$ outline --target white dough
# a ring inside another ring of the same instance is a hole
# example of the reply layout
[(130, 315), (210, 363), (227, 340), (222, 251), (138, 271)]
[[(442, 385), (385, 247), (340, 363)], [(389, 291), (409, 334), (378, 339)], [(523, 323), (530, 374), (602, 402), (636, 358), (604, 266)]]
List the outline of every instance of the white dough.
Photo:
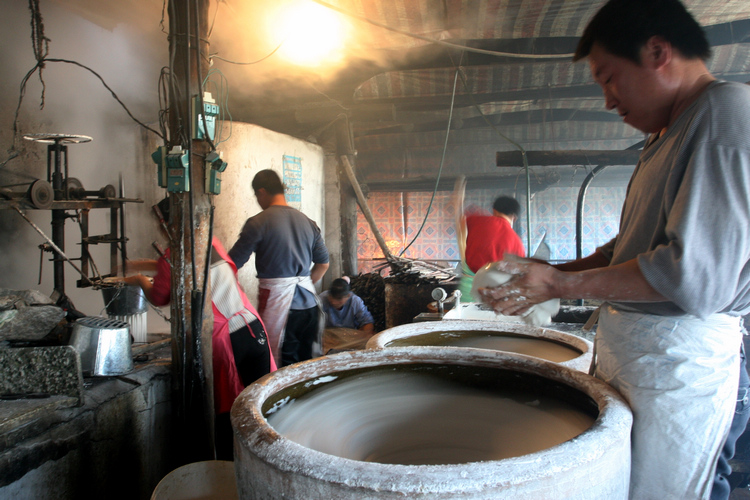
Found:
[[(491, 288), (500, 286), (506, 283), (510, 279), (512, 275), (496, 269), (495, 263), (489, 263), (478, 270), (473, 280), (471, 294), (479, 302), (483, 302), (483, 298), (478, 291), (481, 288)], [(532, 306), (522, 317), (523, 321), (532, 326), (540, 326), (549, 324), (559, 309), (560, 305), (560, 299), (552, 299)], [(515, 260), (524, 260), (516, 257)]]

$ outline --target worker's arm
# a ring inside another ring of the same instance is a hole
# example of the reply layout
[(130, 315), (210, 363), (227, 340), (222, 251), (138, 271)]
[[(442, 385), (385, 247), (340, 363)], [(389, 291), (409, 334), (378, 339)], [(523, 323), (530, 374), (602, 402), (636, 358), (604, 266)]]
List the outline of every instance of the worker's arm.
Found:
[(597, 250), (596, 252), (584, 258), (560, 264), (554, 265), (554, 268), (560, 271), (580, 271), (604, 267), (608, 266), (610, 262), (609, 260), (601, 251)]
[(321, 263), (317, 263), (312, 266), (310, 273), (310, 276), (313, 282), (313, 283), (317, 283), (324, 275), (329, 267), (329, 263), (319, 264)]
[(668, 300), (648, 283), (639, 268), (636, 259), (614, 266), (596, 267), (581, 271), (561, 271), (552, 266), (531, 262), (502, 261), (495, 264), (496, 269), (514, 276), (506, 283), (500, 287), (480, 289), (484, 302), (492, 306), (495, 311), (507, 315), (516, 315), (523, 314), (533, 305), (553, 298), (570, 299), (591, 299), (624, 302), (659, 302)]
[(149, 302), (153, 304), (154, 303), (153, 290), (153, 283), (150, 278), (141, 274), (138, 274), (122, 278), (122, 282), (129, 285), (138, 286), (143, 290), (144, 295)]
[(147, 300), (154, 306), (164, 306), (170, 302), (171, 288), (171, 270), (168, 262), (165, 257), (161, 257), (158, 261), (151, 261), (155, 263), (156, 273), (153, 280), (146, 276), (139, 274), (117, 279), (121, 282), (130, 285), (138, 286), (142, 289)]
[(125, 268), (125, 274), (137, 273), (141, 273), (145, 272), (150, 273), (155, 273), (157, 270), (157, 260), (153, 259), (139, 259), (137, 260), (130, 260), (126, 261)]
[(371, 335), (374, 334), (374, 325), (373, 323), (369, 323), (361, 326), (358, 330), (359, 330)]

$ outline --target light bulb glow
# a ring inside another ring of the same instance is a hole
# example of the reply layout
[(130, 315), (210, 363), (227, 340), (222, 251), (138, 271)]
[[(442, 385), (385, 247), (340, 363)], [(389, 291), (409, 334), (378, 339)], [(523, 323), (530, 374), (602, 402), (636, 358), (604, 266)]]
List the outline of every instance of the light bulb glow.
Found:
[(288, 5), (280, 14), (281, 23), (280, 31), (284, 41), (279, 52), (282, 57), (296, 64), (308, 66), (314, 66), (323, 62), (332, 60), (339, 56), (344, 37), (345, 28), (338, 14), (331, 10), (309, 1), (303, 1)]

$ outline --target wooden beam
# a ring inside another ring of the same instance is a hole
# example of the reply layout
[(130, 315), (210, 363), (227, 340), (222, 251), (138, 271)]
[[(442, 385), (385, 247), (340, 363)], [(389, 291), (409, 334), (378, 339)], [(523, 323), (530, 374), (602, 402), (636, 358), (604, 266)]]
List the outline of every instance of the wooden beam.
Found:
[(370, 210), (365, 197), (347, 156), (342, 154), (340, 157), (341, 163), (355, 193), (360, 207), (385, 257), (389, 262), (394, 260), (393, 256), (387, 246), (379, 230)]
[[(526, 155), (529, 166), (588, 165), (635, 165), (640, 155), (640, 150), (575, 150), (571, 151), (527, 151)], [(503, 167), (524, 166), (523, 158), (521, 151), (505, 151), (496, 153), (496, 166)]]

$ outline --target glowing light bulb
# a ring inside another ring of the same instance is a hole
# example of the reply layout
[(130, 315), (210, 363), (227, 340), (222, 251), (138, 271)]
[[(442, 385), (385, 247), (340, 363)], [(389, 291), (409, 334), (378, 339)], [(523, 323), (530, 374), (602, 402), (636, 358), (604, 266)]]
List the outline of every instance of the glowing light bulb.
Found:
[(345, 32), (344, 25), (337, 13), (320, 5), (307, 1), (292, 3), (280, 15), (283, 25), (281, 30), (284, 41), (279, 52), (281, 56), (296, 64), (310, 66), (314, 66), (327, 61), (335, 60), (340, 54), (338, 50), (343, 43)]

